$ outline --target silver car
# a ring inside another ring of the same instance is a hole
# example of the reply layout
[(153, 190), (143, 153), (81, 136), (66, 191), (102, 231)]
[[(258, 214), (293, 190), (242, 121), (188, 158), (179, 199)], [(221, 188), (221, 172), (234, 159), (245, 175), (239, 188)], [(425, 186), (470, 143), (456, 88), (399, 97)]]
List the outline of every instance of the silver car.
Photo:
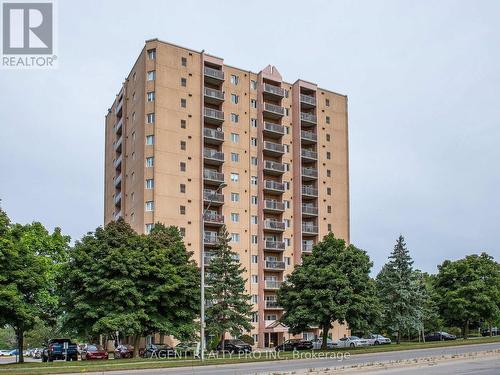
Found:
[[(317, 349), (315, 350), (321, 349), (322, 343), (323, 342), (322, 338), (317, 338), (313, 340), (311, 340), (313, 344), (313, 349)], [(327, 340), (327, 349), (333, 349), (337, 347), (336, 343), (329, 338)]]
[(370, 334), (365, 337), (362, 338), (367, 340), (369, 345), (392, 344), (391, 343), (391, 339), (385, 337), (379, 334)]
[(362, 347), (366, 347), (369, 345), (367, 340), (366, 339), (362, 339), (356, 336), (346, 336), (336, 341), (337, 346), (335, 347), (340, 348), (349, 348)]

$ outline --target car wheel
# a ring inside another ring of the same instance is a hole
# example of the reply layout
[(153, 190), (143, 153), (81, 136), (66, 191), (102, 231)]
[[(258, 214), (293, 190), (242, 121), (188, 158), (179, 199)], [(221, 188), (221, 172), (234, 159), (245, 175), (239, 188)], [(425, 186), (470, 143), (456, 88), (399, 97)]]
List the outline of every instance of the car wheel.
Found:
[(354, 348), (355, 346), (354, 342), (353, 344), (352, 342), (350, 345), (351, 348)]
[(379, 345), (380, 344), (377, 340), (376, 342), (375, 340), (374, 345)]
[(47, 362), (47, 357), (43, 356), (42, 358), (42, 362), (45, 362), (43, 363)]

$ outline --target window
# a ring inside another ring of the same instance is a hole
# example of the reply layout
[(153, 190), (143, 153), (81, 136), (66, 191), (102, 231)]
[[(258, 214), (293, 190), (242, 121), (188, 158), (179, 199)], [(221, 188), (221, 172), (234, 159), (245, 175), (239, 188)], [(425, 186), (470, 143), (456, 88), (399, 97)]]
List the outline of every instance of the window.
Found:
[(238, 233), (231, 233), (231, 241), (236, 243), (240, 241), (240, 237)]
[(332, 232), (332, 226), (329, 222), (328, 227), (328, 231), (331, 232)]
[(252, 302), (256, 304), (258, 303), (258, 295), (252, 295)]
[(329, 204), (327, 207), (327, 213), (331, 213), (332, 212), (332, 208)]
[(136, 99), (136, 95), (135, 91), (132, 95), (132, 99), (135, 103)]
[(152, 102), (155, 101), (155, 93), (153, 90), (152, 92), (148, 92), (147, 95), (147, 100), (148, 102)]
[(180, 227), (179, 230), (182, 237), (185, 237), (186, 233), (186, 229), (184, 227)]
[(185, 57), (181, 57), (181, 65), (183, 66), (187, 66), (187, 58)]
[(285, 228), (290, 228), (291, 224), (290, 219), (285, 219), (284, 221), (285, 225)]
[(251, 164), (255, 166), (257, 166), (258, 162), (258, 161), (257, 157), (253, 156), (251, 158)]
[(289, 126), (285, 126), (285, 134), (288, 134), (286, 135), (290, 134), (290, 127)]
[(182, 108), (186, 108), (187, 107), (187, 103), (186, 99), (182, 98), (180, 102), (180, 104)]
[(239, 121), (239, 115), (234, 113), (231, 113), (231, 122), (238, 123)]
[(239, 99), (238, 95), (234, 94), (231, 94), (231, 102), (234, 104), (238, 104)]
[(285, 200), (283, 201), (285, 209), (289, 209), (290, 207), (290, 202), (289, 200)]
[(182, 150), (186, 150), (186, 142), (184, 141), (180, 141), (180, 149)]
[(232, 151), (231, 156), (231, 161), (234, 162), (239, 162), (239, 154), (237, 153), (233, 153)]
[(185, 170), (186, 172), (186, 163), (184, 162), (180, 162), (180, 171), (184, 172)]
[(135, 214), (133, 211), (130, 216), (131, 219), (130, 220), (133, 224), (135, 221)]
[(286, 190), (290, 190), (290, 185), (289, 181), (284, 181), (283, 183), (286, 189)]
[(149, 224), (145, 224), (145, 233), (148, 234), (150, 233), (154, 226), (154, 224), (152, 223), (147, 223)]
[(179, 207), (179, 211), (181, 215), (185, 215), (186, 213), (186, 207), (182, 205)]
[(148, 71), (147, 74), (147, 81), (151, 81), (155, 80), (156, 75), (155, 71)]
[(230, 176), (232, 182), (238, 182), (239, 180), (239, 174), (237, 173), (231, 173)]
[(132, 133), (132, 140), (135, 141), (136, 137), (136, 133), (134, 130)]
[(291, 258), (289, 257), (284, 257), (285, 264), (288, 266), (291, 265)]
[(187, 85), (187, 79), (185, 77), (181, 77), (181, 85), (182, 87), (186, 87)]
[[(253, 323), (257, 323), (258, 321), (258, 314), (257, 312), (253, 312), (252, 315), (252, 321)], [(254, 341), (255, 342), (257, 342), (255, 338)], [(255, 334), (254, 336), (256, 336)]]
[(257, 101), (255, 99), (251, 99), (250, 104), (251, 104), (251, 108), (257, 108)]
[(149, 61), (150, 60), (154, 60), (156, 57), (156, 49), (151, 49), (147, 51)]
[(285, 108), (285, 115), (288, 116), (289, 116), (289, 108)]
[(325, 106), (329, 107), (330, 105), (330, 100), (329, 99), (325, 99)]
[(134, 202), (135, 200), (135, 194), (133, 191), (131, 194), (131, 201)]
[(134, 72), (133, 75), (133, 81), (136, 81), (136, 72)]
[(329, 187), (327, 187), (327, 195), (331, 195), (331, 188)]
[(149, 124), (153, 124), (155, 121), (155, 113), (150, 113), (148, 114), (147, 115), (147, 123)]
[(231, 133), (231, 141), (234, 143), (238, 143), (239, 141), (239, 134), (235, 133)]
[(265, 318), (266, 321), (273, 321), (277, 320), (277, 315), (275, 314), (267, 314)]
[(251, 146), (252, 146), (256, 147), (257, 145), (257, 138), (252, 137), (251, 140)]
[(330, 134), (326, 134), (326, 141), (330, 141)]
[(252, 204), (256, 205), (257, 203), (257, 196), (251, 196), (251, 204)]
[(239, 193), (236, 193), (232, 192), (231, 195), (231, 201), (234, 202), (239, 202)]
[(250, 85), (252, 90), (256, 90), (257, 88), (257, 82), (255, 80), (251, 80)]
[(252, 215), (251, 218), (251, 223), (253, 224), (257, 224), (258, 218), (256, 215)]
[(256, 255), (252, 255), (251, 258), (251, 263), (256, 264), (258, 263), (258, 256)]
[(257, 126), (257, 119), (255, 118), (251, 118), (251, 127), (256, 128)]
[(257, 334), (252, 334), (252, 337), (254, 341), (254, 343), (258, 343), (259, 337), (259, 335)]
[(147, 157), (146, 160), (146, 167), (153, 167), (154, 163), (154, 157)]
[(231, 221), (235, 223), (239, 222), (239, 214), (237, 213), (231, 213)]
[(236, 75), (231, 75), (231, 76), (230, 80), (233, 85), (238, 85), (239, 81), (239, 77)]
[(329, 169), (327, 169), (327, 177), (331, 177), (331, 170)]
[(330, 124), (330, 117), (328, 116), (326, 116), (326, 124)]
[(251, 238), (251, 243), (253, 244), (257, 244), (258, 242), (258, 236), (256, 235), (252, 235)]
[(251, 176), (251, 184), (253, 185), (257, 185), (258, 178), (256, 177), (258, 176)]
[(153, 211), (154, 209), (154, 201), (147, 201), (145, 204), (145, 210), (148, 211)]
[(132, 115), (132, 121), (135, 122), (136, 118), (136, 112), (133, 112)]
[(146, 138), (146, 145), (153, 145), (154, 143), (154, 135), (147, 135)]
[(184, 184), (180, 184), (180, 193), (185, 193), (186, 191), (186, 185)]
[(183, 129), (187, 128), (186, 127), (186, 120), (181, 120), (180, 122), (182, 130)]
[(145, 183), (146, 189), (153, 189), (154, 187), (154, 179), (146, 179)]
[(290, 164), (288, 163), (283, 163), (285, 171), (290, 171)]
[(285, 152), (285, 153), (289, 153), (290, 152), (290, 148), (288, 144), (283, 144)]
[[(258, 275), (252, 275), (251, 278), (251, 282), (255, 284), (258, 283)], [(253, 318), (252, 319), (253, 321)]]
[(331, 158), (331, 153), (328, 151), (326, 154), (326, 157), (329, 161)]
[(287, 247), (291, 246), (291, 239), (289, 238), (284, 238), (285, 243)]

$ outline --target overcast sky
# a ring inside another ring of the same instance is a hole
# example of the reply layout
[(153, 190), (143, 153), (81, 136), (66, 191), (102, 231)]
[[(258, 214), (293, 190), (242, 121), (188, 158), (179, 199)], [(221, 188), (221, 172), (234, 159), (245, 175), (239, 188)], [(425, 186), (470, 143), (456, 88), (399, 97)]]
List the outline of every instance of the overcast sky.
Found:
[(456, 259), (468, 254), (485, 250), (499, 261), (500, 219), (500, 24), (500, 1), (303, 1), (58, 1), (58, 26), (59, 66), (58, 70), (14, 71), (0, 70), (0, 195), (3, 207), (14, 221), (23, 223), (39, 220), (49, 227), (59, 226), (75, 240), (103, 223), (103, 166), (104, 116), (147, 38), (157, 38), (223, 57), (226, 63), (257, 72), (268, 64), (275, 64), (286, 81), (293, 82), (300, 77), (349, 96), (349, 119), (351, 206), (351, 241), (369, 252), (377, 272), (386, 260), (399, 234), (404, 234), (417, 268), (432, 272), (445, 259)]

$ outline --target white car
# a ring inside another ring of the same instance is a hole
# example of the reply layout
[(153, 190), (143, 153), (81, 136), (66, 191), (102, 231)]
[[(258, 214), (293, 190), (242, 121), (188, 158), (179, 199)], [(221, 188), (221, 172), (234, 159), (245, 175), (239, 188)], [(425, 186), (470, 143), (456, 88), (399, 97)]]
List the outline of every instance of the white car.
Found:
[(362, 339), (356, 336), (347, 336), (349, 337), (344, 337), (336, 341), (337, 346), (335, 347), (340, 348), (349, 348), (362, 347), (366, 347), (369, 345), (367, 340), (366, 339)]
[(0, 350), (0, 356), (6, 356), (10, 355), (11, 350)]
[(369, 345), (389, 344), (391, 344), (391, 339), (390, 339), (378, 334), (370, 334), (365, 337), (362, 338), (367, 340)]
[[(322, 338), (317, 338), (313, 340), (311, 340), (313, 344), (313, 349), (317, 349), (315, 350), (321, 349), (322, 343), (323, 342)], [(327, 340), (327, 349), (333, 349), (337, 347), (337, 344), (329, 338)]]

